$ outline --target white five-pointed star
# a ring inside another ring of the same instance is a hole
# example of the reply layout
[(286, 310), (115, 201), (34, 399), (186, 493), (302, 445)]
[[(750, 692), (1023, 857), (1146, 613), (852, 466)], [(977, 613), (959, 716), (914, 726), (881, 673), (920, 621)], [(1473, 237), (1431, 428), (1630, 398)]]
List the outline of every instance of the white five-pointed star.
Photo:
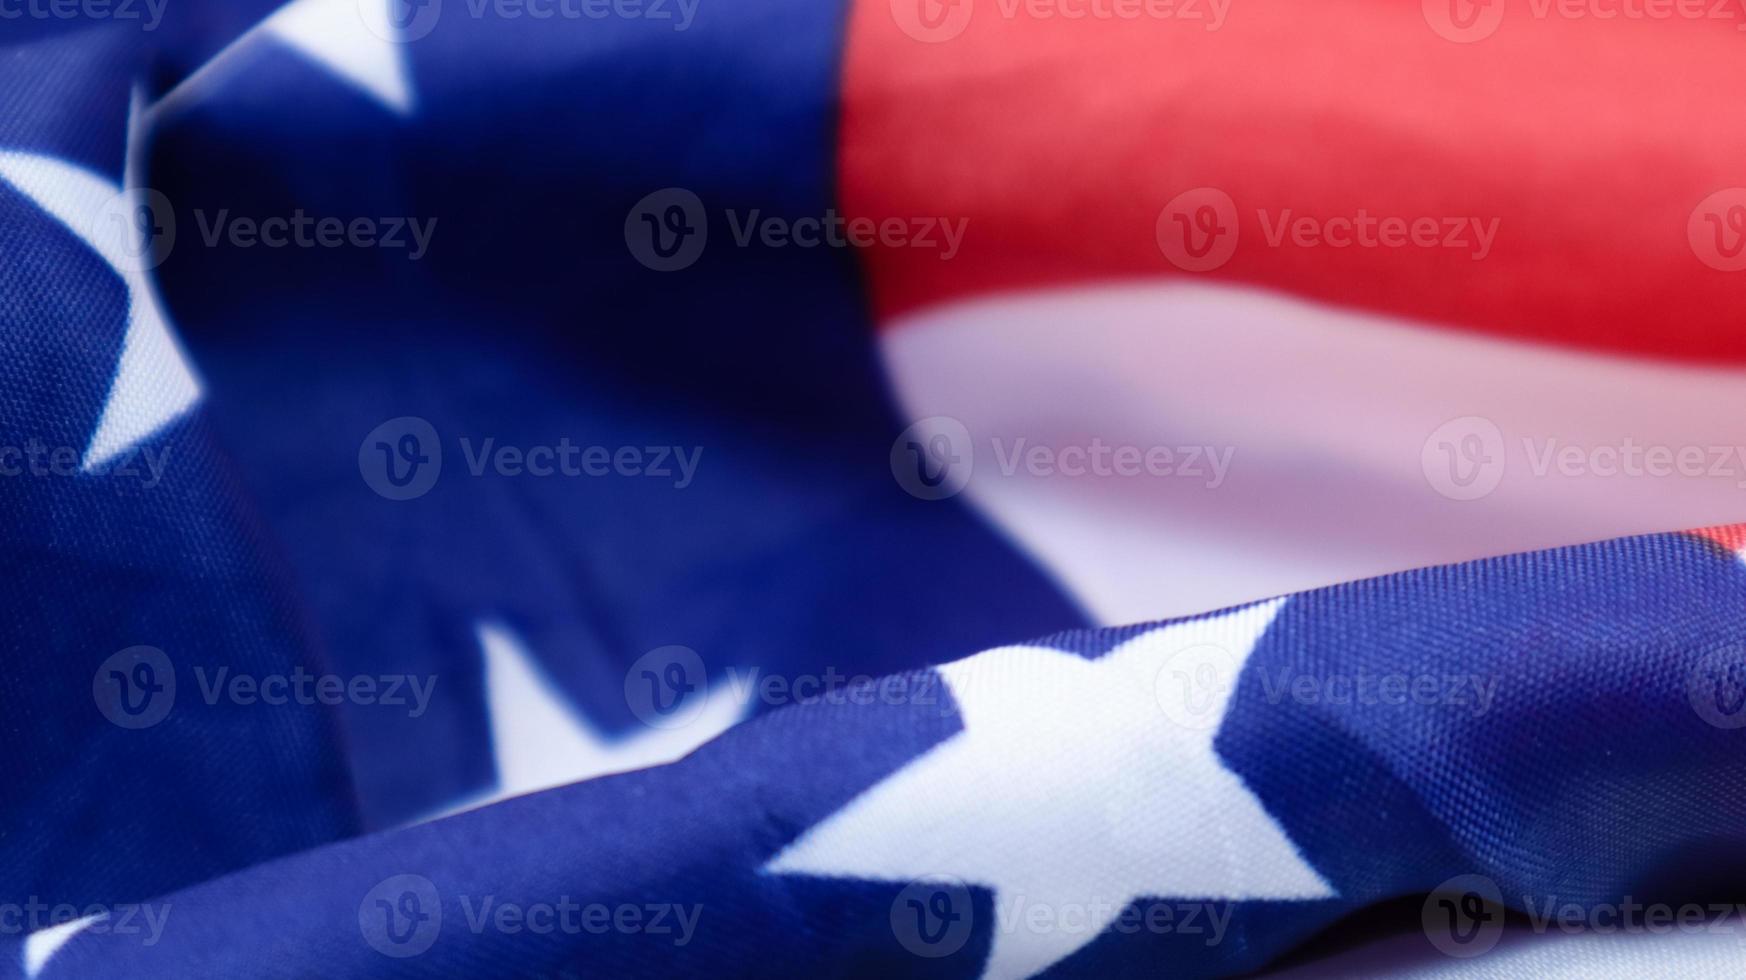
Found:
[(101, 914), (94, 914), (38, 930), (26, 937), (22, 951), (22, 964), (27, 978), (35, 978), (60, 949), (71, 940), (105, 916)]
[(89, 171), (55, 157), (21, 152), (0, 152), (0, 179), (15, 187), (95, 251), (124, 280), (129, 310), (119, 358), (104, 406), (80, 463), (88, 471), (99, 467), (124, 450), (154, 434), (187, 411), (201, 396), (201, 387), (171, 328), (149, 272), (152, 243), (137, 219), (155, 222), (166, 216), (149, 205), (139, 182), (139, 147), (143, 138), (140, 101), (137, 95), (130, 115), (123, 189)]
[[(141, 183), (139, 148), (157, 122), (197, 99), (257, 37), (273, 37), (345, 79), (398, 114), (410, 114), (415, 100), (403, 50), (366, 26), (354, 0), (293, 0), (236, 40), (157, 102), (143, 109), (137, 94), (130, 116), (123, 188), (77, 165), (43, 154), (0, 151), (0, 179), (19, 190), (93, 249), (122, 278), (128, 294), (128, 320), (115, 377), (81, 462), (82, 470), (93, 470), (176, 420), (200, 399), (202, 388), (174, 334), (141, 255), (147, 246), (130, 220), (146, 203)], [(61, 947), (95, 919), (87, 917), (30, 935), (21, 953), (27, 976), (35, 977)], [(104, 224), (114, 216), (123, 220), (120, 226)], [(381, 0), (383, 10), (395, 0)]]
[(387, 9), (400, 0), (370, 0), (380, 6), (367, 9), (357, 0), (292, 0), (226, 46), (151, 107), (153, 124), (202, 98), (204, 94), (245, 63), (245, 56), (265, 37), (290, 47), (400, 115), (410, 114), (416, 100), (403, 45), (393, 40)]
[[(1011, 920), (995, 922), (986, 978), (1024, 977), (1042, 971), (1091, 941), (1136, 898), (1310, 900), (1335, 895), (1240, 779), (1223, 765), (1212, 746), (1240, 668), (1284, 600), (1274, 600), (1215, 617), (1160, 627), (1129, 640), (1095, 661), (1041, 646), (991, 650), (938, 669), (960, 709), (964, 728), (816, 825), (766, 865), (765, 872), (903, 882), (943, 874), (995, 890), (995, 909), (1042, 905), (1085, 912), (1085, 928), (1029, 929), (1019, 908)], [(1217, 663), (1223, 657), (1223, 682), (1199, 691), (1173, 672)]]
[(673, 728), (649, 728), (615, 740), (591, 726), (539, 669), (517, 636), (503, 625), (481, 622), (477, 631), (485, 659), (487, 698), (498, 783), (492, 791), (442, 811), (438, 816), (445, 816), (523, 794), (593, 778), (637, 770), (676, 761), (742, 720), (746, 706), (726, 684), (712, 687), (702, 708), (684, 724)]
[[(196, 99), (260, 37), (273, 37), (355, 85), (397, 113), (407, 114), (413, 107), (412, 88), (401, 44), (385, 39), (386, 26), (368, 27), (355, 0), (293, 0), (236, 40), (165, 96), (147, 107), (136, 97), (130, 117), (123, 187), (118, 187), (88, 170), (55, 157), (23, 152), (0, 152), (0, 178), (17, 188), (96, 251), (122, 277), (128, 293), (128, 324), (110, 391), (80, 464), (89, 472), (170, 424), (199, 400), (202, 388), (175, 336), (150, 277), (151, 263), (141, 260), (153, 243), (135, 221), (142, 213), (155, 223), (168, 216), (149, 206), (141, 181), (141, 147), (161, 120)], [(383, 11), (396, 0), (380, 0)]]

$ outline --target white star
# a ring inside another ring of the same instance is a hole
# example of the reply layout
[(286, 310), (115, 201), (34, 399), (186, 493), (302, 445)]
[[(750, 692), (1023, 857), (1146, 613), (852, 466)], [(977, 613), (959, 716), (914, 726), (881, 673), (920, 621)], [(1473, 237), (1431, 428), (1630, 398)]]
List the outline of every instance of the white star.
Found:
[(712, 689), (700, 711), (684, 725), (671, 728), (649, 728), (615, 740), (600, 732), (568, 704), (567, 699), (542, 673), (515, 634), (500, 624), (480, 623), (477, 631), (486, 662), (487, 702), (499, 783), (493, 791), (442, 811), (440, 817), (531, 792), (603, 776), (632, 771), (676, 761), (742, 720), (746, 705), (724, 684)]
[(398, 30), (389, 23), (389, 0), (368, 0), (368, 7), (354, 0), (293, 0), (235, 40), (158, 101), (146, 107), (136, 91), (129, 118), (124, 182), (121, 188), (78, 166), (50, 156), (21, 152), (0, 152), (0, 179), (12, 184), (96, 251), (123, 278), (129, 297), (129, 320), (119, 362), (105, 405), (80, 466), (89, 472), (162, 429), (200, 400), (201, 386), (171, 328), (148, 272), (155, 264), (150, 240), (135, 219), (144, 214), (155, 223), (172, 218), (168, 203), (142, 186), (142, 148), (161, 120), (193, 102), (241, 63), (238, 54), (268, 36), (297, 50), (363, 90), (397, 113), (409, 114), (415, 100)]
[[(964, 728), (816, 825), (766, 865), (766, 872), (902, 882), (944, 874), (994, 889), (998, 911), (1003, 901), (1085, 911), (1085, 928), (1037, 930), (1011, 919), (996, 922), (985, 977), (1029, 977), (1089, 943), (1135, 899), (1146, 897), (1215, 900), (1327, 898), (1335, 894), (1236, 775), (1224, 767), (1212, 746), (1242, 664), (1285, 600), (1274, 600), (1214, 617), (1160, 627), (1128, 641), (1096, 661), (1042, 646), (993, 649), (938, 669), (961, 711)], [(1222, 663), (1222, 681), (1197, 690), (1189, 682)]]
[(118, 363), (104, 407), (80, 463), (86, 471), (99, 467), (121, 451), (154, 434), (187, 411), (201, 396), (201, 387), (170, 327), (148, 270), (155, 264), (151, 242), (135, 219), (157, 222), (170, 219), (167, 207), (150, 201), (136, 179), (137, 149), (141, 137), (138, 95), (129, 122), (126, 191), (94, 173), (55, 157), (21, 152), (0, 152), (0, 179), (10, 183), (94, 250), (123, 279), (128, 295), (128, 322)]
[(270, 38), (291, 48), (367, 94), (398, 115), (408, 115), (416, 102), (403, 46), (389, 22), (388, 6), (401, 0), (369, 0), (374, 6), (368, 8), (357, 0), (292, 0), (226, 46), (151, 107), (152, 124), (194, 102), (245, 62), (241, 54), (254, 48), (260, 38)]
[(22, 964), (27, 978), (35, 978), (55, 955), (68, 942), (96, 922), (105, 917), (103, 914), (94, 914), (41, 929), (27, 936), (22, 949)]
[(262, 26), (270, 34), (368, 93), (399, 114), (408, 114), (413, 107), (413, 92), (402, 44), (392, 38), (387, 9), (400, 0), (379, 0), (380, 17), (370, 14), (376, 30), (366, 23), (359, 0), (294, 0), (271, 16)]

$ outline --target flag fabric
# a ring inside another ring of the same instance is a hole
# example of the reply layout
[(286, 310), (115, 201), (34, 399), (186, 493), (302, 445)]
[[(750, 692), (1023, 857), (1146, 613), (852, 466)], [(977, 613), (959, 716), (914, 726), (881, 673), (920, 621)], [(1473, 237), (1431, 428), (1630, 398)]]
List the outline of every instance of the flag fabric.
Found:
[[(1746, 567), (1735, 550), (1699, 535), (1661, 535), (1415, 571), (1162, 624), (1069, 633), (991, 650), (943, 666), (823, 692), (740, 725), (678, 763), (541, 792), (426, 823), (323, 845), (108, 912), (60, 946), (41, 976), (302, 974), (377, 975), (1134, 975), (1226, 975), (1264, 966), (1319, 929), (1369, 904), (1472, 881), (1521, 914), (1544, 899), (1588, 909), (1630, 893), (1641, 903), (1703, 903), (1727, 891), (1741, 837), (1739, 736), (1746, 653), (1737, 639)], [(1503, 923), (1457, 906), (1443, 941), (1495, 944)], [(1739, 966), (1738, 945), (1714, 957), (1710, 964)]]
[(1743, 444), (1730, 412), (1746, 379), (1731, 319), (1746, 238), (1746, 147), (1729, 118), (1746, 7), (1672, 5), (1614, 15), (1580, 4), (1226, 0), (0, 0), (0, 487), (6, 755), (0, 792), (0, 976), (1222, 976), (1256, 973), (1737, 975), (1746, 679)]

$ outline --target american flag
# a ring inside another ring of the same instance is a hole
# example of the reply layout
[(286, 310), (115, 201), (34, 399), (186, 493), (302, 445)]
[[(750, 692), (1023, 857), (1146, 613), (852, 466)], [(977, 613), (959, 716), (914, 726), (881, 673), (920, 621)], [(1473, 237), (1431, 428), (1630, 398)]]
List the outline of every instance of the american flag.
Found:
[(0, 861), (0, 975), (31, 977), (553, 976), (558, 977), (1742, 976), (1746, 969), (1746, 524), (1746, 330), (1746, 135), (1734, 104), (1746, 75), (1746, 3), (1667, 0), (0, 0)]

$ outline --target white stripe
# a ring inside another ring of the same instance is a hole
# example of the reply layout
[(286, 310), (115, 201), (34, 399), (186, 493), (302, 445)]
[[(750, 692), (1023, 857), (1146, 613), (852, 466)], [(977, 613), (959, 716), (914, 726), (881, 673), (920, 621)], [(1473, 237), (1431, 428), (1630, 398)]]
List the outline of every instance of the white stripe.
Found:
[[(976, 449), (967, 497), (1039, 560), (1103, 623), (1124, 623), (1193, 612), (1394, 570), (1651, 531), (1746, 520), (1746, 441), (1746, 416), (1717, 406), (1746, 406), (1746, 371), (1645, 361), (1525, 344), (1313, 304), (1247, 288), (1161, 282), (1010, 295), (909, 314), (883, 330), (883, 351), (904, 413), (915, 420), (945, 414), (965, 423)], [(1003, 476), (993, 439), (1009, 451), (1018, 437), (1054, 450), (1093, 441), (1141, 447), (1207, 445), (1234, 452), (1224, 485), (1209, 490), (1207, 478)], [(1548, 437), (1559, 447), (1620, 446), (1627, 437), (1640, 447), (1730, 447), (1726, 476), (1605, 477), (1535, 470)], [(1452, 500), (1434, 487), (1424, 453), (1429, 440), (1449, 419), (1486, 416), (1502, 434), (1502, 483), (1481, 499)]]

